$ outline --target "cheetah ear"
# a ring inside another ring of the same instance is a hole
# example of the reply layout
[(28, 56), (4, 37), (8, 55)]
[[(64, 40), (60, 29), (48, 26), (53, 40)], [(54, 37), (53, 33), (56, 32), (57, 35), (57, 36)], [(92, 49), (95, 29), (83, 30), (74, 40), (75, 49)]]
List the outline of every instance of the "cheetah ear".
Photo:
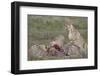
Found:
[(73, 25), (71, 23), (70, 28), (73, 32), (74, 28), (73, 30)]

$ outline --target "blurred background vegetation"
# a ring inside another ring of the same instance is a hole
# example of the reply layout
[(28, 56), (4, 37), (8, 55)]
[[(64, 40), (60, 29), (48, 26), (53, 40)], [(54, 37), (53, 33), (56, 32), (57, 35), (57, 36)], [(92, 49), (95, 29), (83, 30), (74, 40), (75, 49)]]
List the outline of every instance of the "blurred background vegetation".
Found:
[(27, 16), (28, 18), (27, 17), (28, 23), (28, 48), (29, 48), (34, 44), (43, 44), (47, 45), (51, 40), (57, 36), (62, 34), (63, 35), (66, 37), (65, 43), (67, 43), (68, 40), (67, 35), (68, 33), (64, 28), (65, 19), (70, 19), (75, 28), (78, 30), (86, 42), (87, 42), (87, 38), (88, 40), (87, 35), (88, 27), (87, 25), (88, 19), (87, 17), (83, 17), (67, 16), (49, 16), (45, 15), (47, 16), (39, 15), (29, 15)]

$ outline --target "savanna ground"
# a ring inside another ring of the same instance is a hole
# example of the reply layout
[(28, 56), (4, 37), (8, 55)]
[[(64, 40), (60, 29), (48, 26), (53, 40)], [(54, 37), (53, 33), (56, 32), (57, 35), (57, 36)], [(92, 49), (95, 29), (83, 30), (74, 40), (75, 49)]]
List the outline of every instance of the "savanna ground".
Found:
[[(73, 24), (74, 27), (78, 30), (85, 41), (85, 42), (89, 41), (87, 40), (88, 38), (86, 37), (88, 37), (87, 33), (88, 29), (87, 31), (88, 27), (87, 24), (87, 20), (88, 22), (87, 17), (82, 17), (66, 16), (50, 16), (34, 15), (28, 15), (28, 20), (27, 18), (28, 22), (28, 51), (30, 47), (35, 44), (42, 45), (40, 44), (48, 45), (49, 42), (53, 40), (53, 39), (59, 35), (63, 35), (65, 38), (64, 43), (67, 44), (69, 40), (68, 37), (68, 30), (67, 32), (64, 28), (66, 27), (64, 27), (65, 19), (70, 19)], [(30, 58), (30, 56), (28, 53), (28, 60), (37, 60), (52, 59), (61, 59), (56, 57), (45, 58), (41, 57), (43, 58), (39, 58), (35, 56), (34, 56)]]

